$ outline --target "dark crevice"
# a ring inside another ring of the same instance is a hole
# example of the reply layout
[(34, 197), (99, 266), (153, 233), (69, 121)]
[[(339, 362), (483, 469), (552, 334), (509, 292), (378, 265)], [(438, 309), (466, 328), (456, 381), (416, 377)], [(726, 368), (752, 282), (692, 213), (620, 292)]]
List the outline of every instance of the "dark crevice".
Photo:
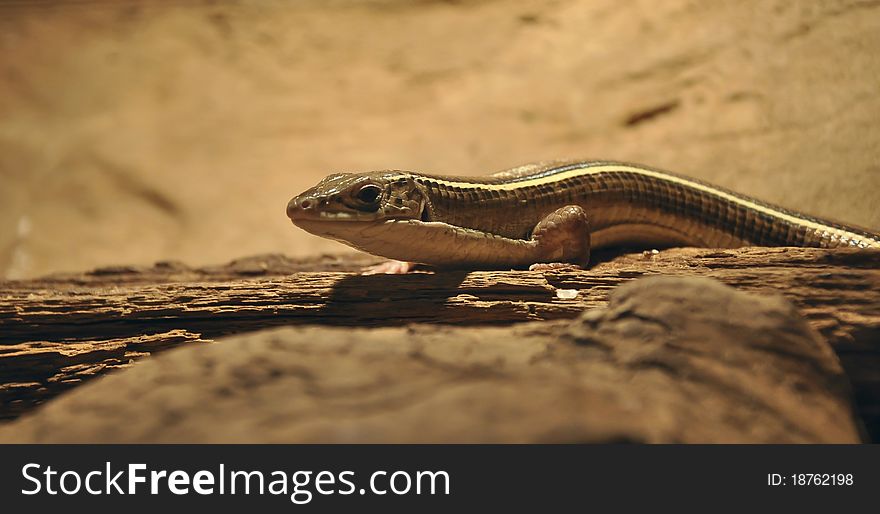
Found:
[(624, 122), (624, 126), (628, 127), (632, 127), (670, 113), (677, 109), (680, 105), (680, 101), (676, 99), (656, 106), (638, 111), (628, 116)]

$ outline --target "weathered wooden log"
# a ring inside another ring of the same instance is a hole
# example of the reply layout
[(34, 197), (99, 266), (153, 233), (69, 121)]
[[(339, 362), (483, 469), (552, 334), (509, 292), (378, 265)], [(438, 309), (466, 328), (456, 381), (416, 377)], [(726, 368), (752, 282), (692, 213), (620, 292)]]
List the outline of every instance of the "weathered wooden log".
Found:
[(28, 342), (0, 346), (0, 419), (16, 417), (34, 406), (90, 379), (110, 371), (128, 367), (137, 359), (163, 349), (195, 342), (203, 342), (198, 335), (182, 330), (172, 330), (164, 333), (135, 336), (117, 339), (69, 342)]
[(189, 345), (68, 393), (36, 412), (0, 429), (0, 440), (18, 442), (720, 442), (859, 442), (860, 436), (846, 377), (829, 344), (780, 295), (749, 295), (704, 278), (654, 277), (629, 283), (614, 292), (609, 307), (586, 311), (574, 320), (527, 323), (504, 327), (460, 327), (419, 325), (407, 328), (360, 328), (294, 327), (257, 331), (221, 339), (214, 345)]
[(416, 273), (404, 276), (364, 276), (353, 272), (374, 260), (362, 256), (296, 261), (277, 256), (264, 256), (237, 261), (225, 266), (195, 269), (168, 262), (149, 268), (118, 267), (28, 281), (0, 281), (0, 416), (9, 418), (85, 379), (128, 364), (133, 359), (163, 348), (269, 327), (294, 324), (350, 325), (374, 327), (418, 323), (493, 325), (577, 317), (584, 309), (606, 306), (608, 292), (632, 279), (653, 274), (711, 277), (746, 291), (777, 292), (787, 297), (835, 349), (853, 384), (860, 413), (876, 439), (880, 423), (880, 252), (783, 248), (747, 248), (736, 250), (675, 249), (657, 253), (622, 255), (585, 270)]

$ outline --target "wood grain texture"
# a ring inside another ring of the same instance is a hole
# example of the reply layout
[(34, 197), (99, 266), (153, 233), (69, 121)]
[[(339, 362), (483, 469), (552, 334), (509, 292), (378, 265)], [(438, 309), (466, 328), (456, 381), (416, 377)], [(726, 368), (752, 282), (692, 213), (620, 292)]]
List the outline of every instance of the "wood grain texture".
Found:
[(872, 436), (877, 439), (880, 422), (880, 252), (784, 248), (748, 248), (736, 250), (672, 249), (655, 254), (623, 254), (585, 270), (466, 272), (425, 272), (402, 276), (363, 276), (353, 272), (374, 260), (355, 255), (298, 261), (276, 256), (259, 256), (212, 268), (194, 268), (168, 263), (146, 268), (121, 267), (27, 281), (0, 281), (0, 389), (3, 417), (13, 417), (83, 379), (96, 376), (156, 350), (274, 326), (304, 324), (379, 327), (415, 323), (433, 323), (480, 326), (576, 318), (583, 310), (607, 306), (609, 291), (636, 278), (657, 274), (710, 277), (745, 291), (783, 294), (835, 349), (853, 385), (859, 411)]
[(256, 331), (219, 339), (215, 345), (188, 345), (73, 391), (0, 430), (0, 440), (15, 442), (501, 442), (653, 442), (852, 443), (861, 440), (847, 379), (832, 349), (787, 300), (778, 295), (750, 295), (701, 277), (649, 277), (626, 284), (612, 293), (609, 306), (586, 311), (573, 320), (525, 323), (502, 327), (426, 326), (368, 328), (288, 327)]

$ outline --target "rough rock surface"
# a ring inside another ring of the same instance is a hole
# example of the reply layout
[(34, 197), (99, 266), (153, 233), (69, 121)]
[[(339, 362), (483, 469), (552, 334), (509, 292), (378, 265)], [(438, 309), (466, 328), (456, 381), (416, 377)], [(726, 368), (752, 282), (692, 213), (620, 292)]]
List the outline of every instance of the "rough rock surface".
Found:
[(636, 161), (684, 173), (787, 207), (880, 229), (876, 195), (880, 187), (880, 93), (880, 4), (875, 0), (677, 0), (621, 2), (617, 0), (310, 0), (249, 2), (121, 0), (3, 0), (0, 9), (0, 277), (21, 278), (114, 264), (146, 264), (169, 258), (200, 265), (268, 251), (302, 256), (341, 249), (337, 244), (292, 228), (283, 211), (288, 199), (332, 171), (399, 168), (458, 174), (482, 174), (536, 160), (585, 157)]
[(0, 441), (24, 442), (691, 442), (858, 442), (859, 436), (846, 378), (832, 350), (783, 297), (749, 295), (705, 278), (650, 277), (628, 284), (613, 292), (608, 308), (588, 311), (573, 321), (524, 324), (512, 327), (472, 329), (422, 325), (405, 328), (355, 329), (331, 328), (282, 328), (223, 338), (215, 344), (190, 346), (152, 358), (123, 373), (113, 374), (84, 386), (0, 429)]
[(174, 346), (213, 340), (224, 335), (288, 324), (394, 326), (420, 322), (477, 326), (575, 317), (585, 309), (606, 306), (609, 291), (636, 278), (654, 274), (711, 277), (745, 291), (780, 293), (787, 297), (835, 349), (853, 385), (858, 409), (873, 440), (880, 440), (880, 252), (786, 248), (745, 248), (736, 250), (670, 249), (658, 253), (597, 257), (600, 261), (589, 270), (519, 271), (418, 273), (405, 276), (361, 276), (352, 272), (376, 261), (370, 256), (354, 254), (299, 260), (272, 255), (239, 259), (223, 266), (192, 268), (179, 263), (162, 262), (152, 267), (120, 266), (26, 281), (0, 281), (0, 419), (14, 418), (55, 395), (154, 352)]

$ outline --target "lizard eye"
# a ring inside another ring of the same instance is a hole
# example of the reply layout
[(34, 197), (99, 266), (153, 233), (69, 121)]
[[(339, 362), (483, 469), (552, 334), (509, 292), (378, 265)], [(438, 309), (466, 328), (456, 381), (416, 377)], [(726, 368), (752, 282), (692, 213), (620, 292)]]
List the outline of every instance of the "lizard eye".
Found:
[(368, 184), (364, 186), (357, 192), (356, 197), (359, 200), (367, 204), (372, 204), (376, 202), (382, 193), (382, 189), (378, 186), (373, 184)]

